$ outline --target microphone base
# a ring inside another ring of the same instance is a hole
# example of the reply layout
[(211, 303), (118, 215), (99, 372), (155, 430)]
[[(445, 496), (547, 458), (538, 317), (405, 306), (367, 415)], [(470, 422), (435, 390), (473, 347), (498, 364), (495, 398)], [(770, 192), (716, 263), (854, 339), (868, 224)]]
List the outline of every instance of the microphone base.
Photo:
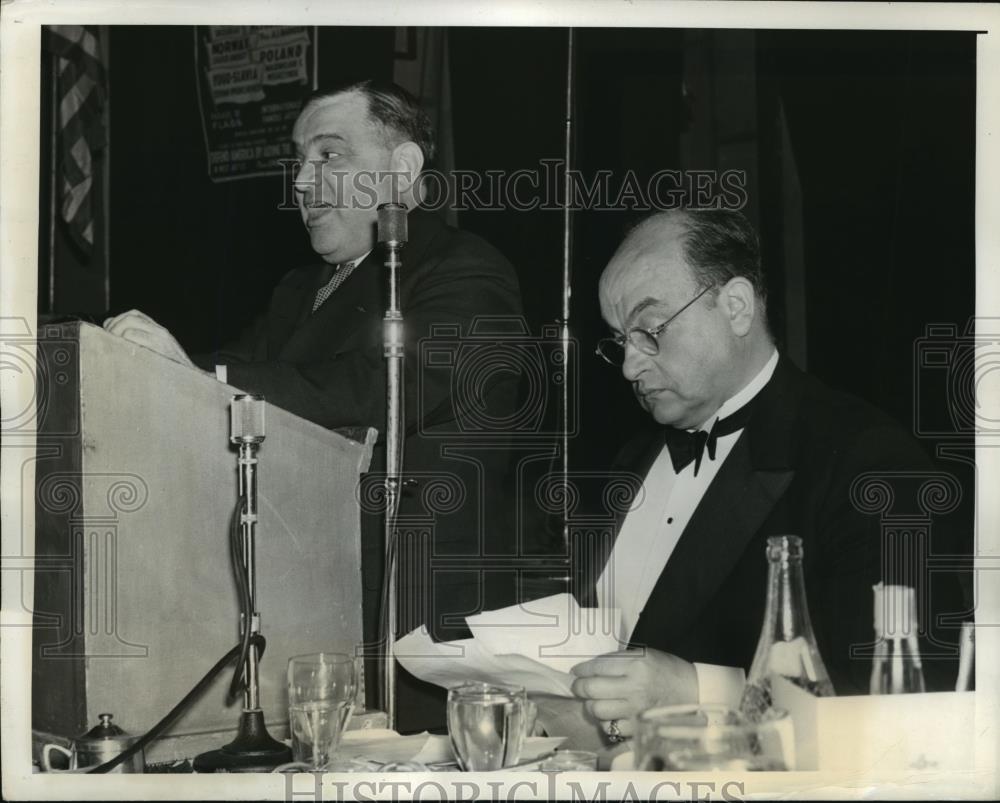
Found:
[(229, 772), (269, 772), (277, 766), (293, 761), (291, 748), (274, 739), (267, 733), (262, 710), (242, 711), (236, 739), (221, 748), (200, 754), (193, 760), (193, 768), (196, 773)]

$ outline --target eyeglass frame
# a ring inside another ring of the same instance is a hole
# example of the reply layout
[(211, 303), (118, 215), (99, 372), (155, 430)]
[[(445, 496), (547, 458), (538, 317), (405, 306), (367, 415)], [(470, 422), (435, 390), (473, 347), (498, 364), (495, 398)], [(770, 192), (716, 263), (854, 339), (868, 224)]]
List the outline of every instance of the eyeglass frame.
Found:
[[(708, 292), (717, 286), (711, 283), (662, 323), (652, 328), (632, 327), (625, 334), (615, 337), (606, 337), (599, 340), (595, 349), (595, 354), (612, 366), (619, 367), (624, 363), (627, 344), (631, 343), (636, 349), (648, 356), (655, 356), (660, 350), (659, 337), (669, 324)], [(602, 350), (603, 343), (611, 343), (621, 349), (622, 358), (621, 362), (613, 362)], [(632, 337), (636, 334), (645, 335), (647, 339), (638, 342)]]

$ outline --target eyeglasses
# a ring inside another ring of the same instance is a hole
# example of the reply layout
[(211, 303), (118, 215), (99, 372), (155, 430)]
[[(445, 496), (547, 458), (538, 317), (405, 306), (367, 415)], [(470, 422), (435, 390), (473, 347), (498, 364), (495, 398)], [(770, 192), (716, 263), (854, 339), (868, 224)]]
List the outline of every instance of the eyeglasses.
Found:
[(715, 286), (711, 285), (705, 288), (665, 321), (657, 326), (650, 329), (636, 327), (629, 330), (626, 335), (604, 338), (598, 342), (595, 353), (613, 366), (620, 366), (624, 363), (627, 343), (631, 343), (635, 348), (646, 355), (653, 356), (659, 353), (660, 347), (658, 338), (670, 323)]

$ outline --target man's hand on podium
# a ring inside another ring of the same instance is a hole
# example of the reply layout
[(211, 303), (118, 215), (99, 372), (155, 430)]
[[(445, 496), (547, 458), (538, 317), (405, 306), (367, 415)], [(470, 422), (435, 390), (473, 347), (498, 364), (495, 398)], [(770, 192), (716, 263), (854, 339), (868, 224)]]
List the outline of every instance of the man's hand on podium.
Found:
[(197, 368), (183, 349), (169, 331), (138, 310), (131, 310), (108, 319), (102, 324), (105, 330), (177, 362), (192, 368)]

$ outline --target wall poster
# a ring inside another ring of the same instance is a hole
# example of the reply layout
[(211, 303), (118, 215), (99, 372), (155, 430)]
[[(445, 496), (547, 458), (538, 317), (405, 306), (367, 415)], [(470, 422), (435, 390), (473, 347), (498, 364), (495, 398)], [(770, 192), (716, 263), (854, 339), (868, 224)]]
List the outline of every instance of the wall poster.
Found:
[(279, 160), (295, 158), (289, 134), (305, 98), (317, 88), (317, 28), (310, 26), (195, 26), (195, 59), (199, 98), (209, 177), (216, 182), (282, 173)]

